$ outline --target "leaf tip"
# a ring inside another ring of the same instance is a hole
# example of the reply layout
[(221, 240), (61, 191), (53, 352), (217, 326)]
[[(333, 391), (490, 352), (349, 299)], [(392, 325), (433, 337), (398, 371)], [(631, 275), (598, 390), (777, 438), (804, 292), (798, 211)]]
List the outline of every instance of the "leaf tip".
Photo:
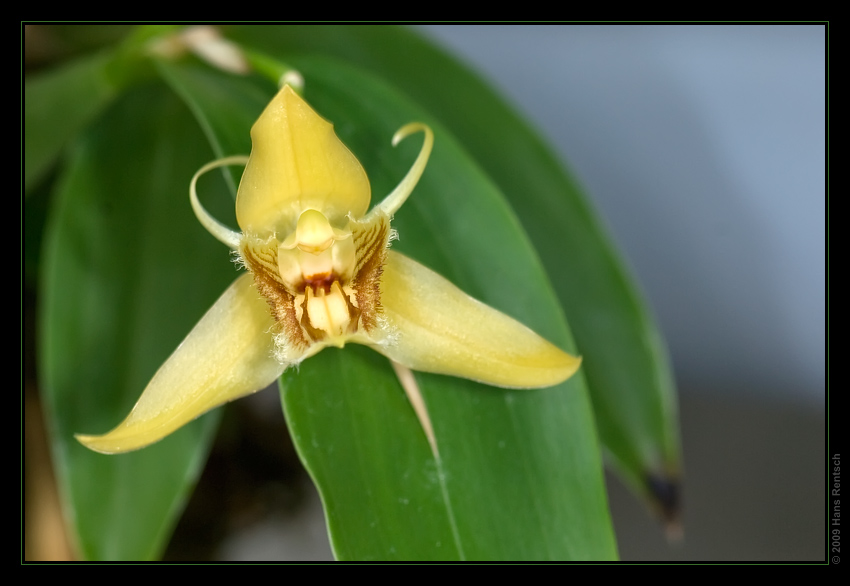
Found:
[(651, 472), (646, 475), (646, 485), (652, 505), (659, 515), (665, 527), (665, 534), (670, 543), (682, 541), (683, 536), (683, 528), (681, 522), (681, 486), (678, 476), (664, 473)]

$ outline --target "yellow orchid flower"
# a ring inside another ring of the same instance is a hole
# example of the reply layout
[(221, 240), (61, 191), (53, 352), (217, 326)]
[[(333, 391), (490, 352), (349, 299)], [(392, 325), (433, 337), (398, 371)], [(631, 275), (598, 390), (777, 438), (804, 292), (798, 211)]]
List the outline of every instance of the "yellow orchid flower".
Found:
[[(404, 368), (468, 378), (492, 385), (515, 388), (547, 387), (564, 381), (578, 369), (581, 359), (565, 353), (520, 323), (466, 295), (447, 280), (408, 257), (388, 249), (393, 233), (389, 222), (417, 184), (434, 144), (431, 128), (419, 123), (406, 124), (393, 138), (394, 145), (413, 132), (424, 132), (425, 140), (415, 163), (393, 192), (370, 211), (370, 184), (362, 166), (335, 135), (332, 125), (317, 114), (289, 85), (284, 85), (251, 128), (252, 150), (250, 157), (231, 157), (205, 165), (194, 177), (190, 187), (191, 203), (201, 223), (216, 237), (236, 251), (248, 271), (234, 281), (157, 372), (124, 422), (102, 436), (78, 435), (79, 442), (98, 452), (118, 453), (146, 447), (214, 407), (265, 388), (289, 368), (328, 346), (342, 347), (348, 341), (367, 345), (391, 359), (407, 391), (412, 383)], [(195, 189), (198, 177), (211, 169), (228, 164), (246, 164), (235, 201), (240, 234), (214, 220), (199, 203)], [(434, 446), (421, 406), (412, 401)]]

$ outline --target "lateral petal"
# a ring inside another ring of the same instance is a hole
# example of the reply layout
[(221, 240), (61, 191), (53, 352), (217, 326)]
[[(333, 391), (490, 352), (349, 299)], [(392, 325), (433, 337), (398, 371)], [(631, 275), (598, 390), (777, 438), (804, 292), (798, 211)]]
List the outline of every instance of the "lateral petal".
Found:
[(237, 221), (243, 232), (264, 235), (277, 230), (287, 233), (293, 230), (298, 217), (303, 210), (312, 208), (322, 211), (332, 223), (341, 221), (345, 216), (362, 217), (368, 209), (371, 195), (369, 181), (360, 163), (336, 135), (331, 124), (316, 113), (290, 86), (286, 85), (271, 101), (251, 129), (252, 151), (239, 186), (236, 207)]
[(214, 407), (264, 388), (280, 376), (284, 368), (274, 357), (274, 345), (271, 331), (274, 324), (267, 305), (254, 287), (251, 273), (239, 277), (221, 296), (157, 372), (126, 419), (109, 433), (100, 436), (76, 435), (79, 441), (94, 451), (111, 454), (139, 449), (157, 441)]
[(469, 296), (438, 274), (399, 253), (389, 251), (382, 275), (381, 305), (389, 327), (395, 329), (397, 339), (392, 343), (374, 346), (377, 351), (411, 369), (468, 378), (487, 384), (511, 388), (537, 388), (558, 384), (573, 375), (581, 364), (581, 358), (567, 354), (519, 322)]

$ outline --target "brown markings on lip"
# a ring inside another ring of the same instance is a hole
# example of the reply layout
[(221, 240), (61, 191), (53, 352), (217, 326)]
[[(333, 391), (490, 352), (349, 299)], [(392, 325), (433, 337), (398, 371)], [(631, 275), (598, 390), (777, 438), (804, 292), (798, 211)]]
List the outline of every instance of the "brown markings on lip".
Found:
[(385, 215), (381, 215), (371, 224), (352, 231), (355, 243), (357, 264), (354, 271), (351, 286), (355, 293), (357, 304), (361, 312), (360, 321), (363, 328), (368, 332), (378, 325), (378, 316), (381, 310), (380, 299), (381, 294), (380, 287), (381, 276), (386, 257), (390, 234), (389, 220)]
[(303, 350), (309, 347), (310, 342), (307, 338), (296, 317), (294, 296), (289, 292), (279, 276), (277, 265), (277, 246), (252, 246), (244, 241), (239, 251), (246, 266), (254, 276), (255, 286), (268, 303), (273, 317), (290, 343)]

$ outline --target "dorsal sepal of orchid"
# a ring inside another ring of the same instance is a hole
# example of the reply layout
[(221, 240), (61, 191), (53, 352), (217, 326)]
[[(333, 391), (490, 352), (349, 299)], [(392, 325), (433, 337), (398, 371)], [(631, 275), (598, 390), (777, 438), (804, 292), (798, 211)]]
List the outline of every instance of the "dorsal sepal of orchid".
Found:
[(348, 216), (360, 218), (368, 211), (371, 193), (368, 177), (357, 159), (337, 137), (332, 124), (315, 112), (288, 84), (274, 96), (251, 129), (252, 150), (238, 189), (236, 208), (237, 221), (242, 231), (263, 236), (282, 231), (288, 233), (294, 226), (304, 209), (320, 210), (335, 225)]

